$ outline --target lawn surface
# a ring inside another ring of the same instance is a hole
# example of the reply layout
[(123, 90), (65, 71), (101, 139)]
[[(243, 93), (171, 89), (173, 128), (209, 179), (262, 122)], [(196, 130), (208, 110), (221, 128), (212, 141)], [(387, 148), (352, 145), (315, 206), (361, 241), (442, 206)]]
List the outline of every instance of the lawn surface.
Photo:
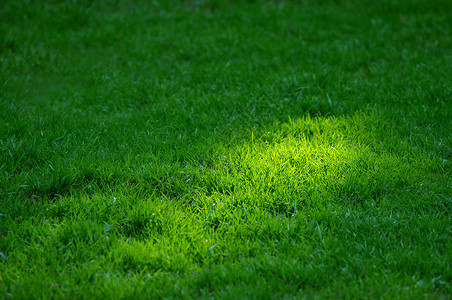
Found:
[(121, 1), (44, 1), (4, 0), (0, 12), (0, 298), (79, 298), (94, 299), (125, 298), (320, 298), (451, 299), (452, 283), (452, 6), (446, 0), (342, 1)]

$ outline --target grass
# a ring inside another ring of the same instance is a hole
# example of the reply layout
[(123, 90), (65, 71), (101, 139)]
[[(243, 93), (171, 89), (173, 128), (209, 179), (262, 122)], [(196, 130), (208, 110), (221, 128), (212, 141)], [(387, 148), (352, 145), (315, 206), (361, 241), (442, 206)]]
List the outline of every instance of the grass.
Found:
[(0, 293), (2, 298), (324, 298), (449, 299), (451, 295), (452, 131), (452, 22), (449, 1), (208, 1), (18, 1), (5, 1), (0, 9)]

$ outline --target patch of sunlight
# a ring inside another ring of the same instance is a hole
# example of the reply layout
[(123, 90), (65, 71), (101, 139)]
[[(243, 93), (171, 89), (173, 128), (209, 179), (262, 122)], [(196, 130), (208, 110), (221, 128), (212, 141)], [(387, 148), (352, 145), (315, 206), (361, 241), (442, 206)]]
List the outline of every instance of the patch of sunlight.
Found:
[(415, 184), (419, 174), (416, 163), (410, 162), (397, 149), (404, 146), (403, 142), (391, 133), (387, 128), (387, 122), (383, 117), (375, 115), (356, 114), (353, 116), (312, 118), (308, 116), (287, 122), (264, 133), (253, 133), (249, 142), (233, 146), (212, 168), (203, 172), (210, 172), (210, 182), (205, 183), (206, 188), (193, 201), (193, 205), (200, 211), (217, 216), (215, 220), (227, 216), (232, 217), (229, 213), (234, 212), (236, 219), (251, 215), (254, 210), (264, 210), (272, 214), (292, 215), (307, 206), (315, 206), (336, 203), (347, 205), (364, 206), (377, 203), (394, 189)]

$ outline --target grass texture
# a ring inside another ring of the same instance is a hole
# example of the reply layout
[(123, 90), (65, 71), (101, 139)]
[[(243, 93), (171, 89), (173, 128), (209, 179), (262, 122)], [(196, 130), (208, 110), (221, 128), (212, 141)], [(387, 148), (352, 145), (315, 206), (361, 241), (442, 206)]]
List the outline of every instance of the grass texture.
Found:
[(5, 0), (0, 8), (0, 298), (78, 298), (82, 299), (139, 298), (301, 299), (321, 298), (450, 299), (452, 286), (452, 163), (452, 7), (448, 1), (395, 0), (289, 1), (123, 1), (119, 0), (57, 1)]

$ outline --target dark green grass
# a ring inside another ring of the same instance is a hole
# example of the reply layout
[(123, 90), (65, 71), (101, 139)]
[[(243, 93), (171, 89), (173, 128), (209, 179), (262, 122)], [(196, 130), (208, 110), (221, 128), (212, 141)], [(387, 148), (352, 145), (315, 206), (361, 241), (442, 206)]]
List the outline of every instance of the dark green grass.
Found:
[(451, 298), (452, 131), (452, 22), (449, 1), (165, 1), (111, 1), (4, 1), (0, 9), (0, 293), (5, 298), (329, 298)]

